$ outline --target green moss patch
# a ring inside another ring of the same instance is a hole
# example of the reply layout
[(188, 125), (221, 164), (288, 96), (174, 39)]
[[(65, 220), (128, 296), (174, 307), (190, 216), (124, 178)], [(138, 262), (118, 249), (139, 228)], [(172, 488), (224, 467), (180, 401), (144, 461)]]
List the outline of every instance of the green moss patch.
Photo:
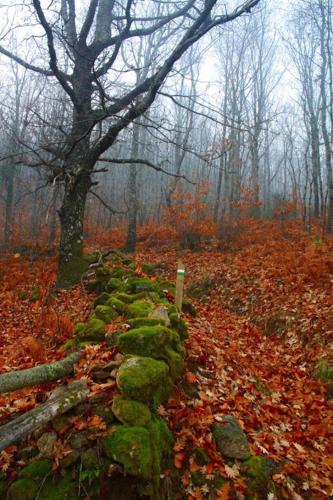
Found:
[(155, 318), (147, 317), (142, 318), (138, 317), (140, 318), (129, 319), (127, 322), (129, 325), (131, 329), (133, 329), (150, 326), (155, 326), (160, 325), (164, 326), (165, 324), (164, 320), (159, 318)]
[(151, 292), (158, 291), (158, 287), (156, 283), (156, 282), (149, 280), (151, 279), (143, 278), (138, 278), (134, 277), (136, 278), (130, 278), (127, 283), (126, 288), (130, 293)]
[(146, 317), (152, 312), (153, 308), (153, 306), (151, 302), (146, 301), (142, 300), (138, 300), (128, 305), (126, 315), (130, 318), (142, 317)]
[(98, 305), (95, 309), (95, 311), (94, 316), (98, 319), (108, 324), (112, 322), (118, 315), (117, 311), (112, 307), (108, 305)]
[(278, 469), (278, 465), (271, 459), (259, 456), (253, 456), (248, 459), (242, 463), (241, 468), (241, 472), (248, 477), (248, 485), (250, 492), (255, 492), (257, 495), (261, 494), (266, 496), (269, 491), (269, 483), (272, 476)]
[(134, 356), (126, 360), (120, 367), (117, 376), (117, 384), (123, 394), (128, 398), (140, 401), (156, 406), (167, 399), (171, 385), (171, 381), (169, 375), (169, 369), (165, 362), (145, 357)]
[(36, 482), (30, 479), (23, 478), (16, 481), (12, 483), (7, 492), (6, 500), (34, 500), (37, 494), (39, 488)]
[(106, 303), (106, 305), (112, 308), (119, 314), (124, 314), (126, 310), (126, 304), (118, 298), (113, 296), (110, 296)]
[(114, 460), (122, 465), (126, 473), (141, 479), (150, 480), (153, 478), (153, 461), (150, 435), (148, 430), (142, 427), (136, 426), (132, 427), (123, 425), (118, 427), (112, 435), (103, 439), (103, 446), (106, 456)]
[(33, 461), (25, 467), (19, 471), (18, 476), (20, 478), (32, 479), (37, 481), (41, 481), (51, 470), (52, 466), (52, 461), (48, 459), (37, 460)]
[(184, 352), (180, 342), (179, 335), (175, 332), (163, 326), (148, 326), (130, 330), (126, 333), (119, 336), (118, 340), (118, 344), (122, 352), (126, 354), (135, 354), (140, 356), (151, 357), (157, 359), (161, 359), (167, 362), (170, 369), (170, 373), (173, 379), (179, 378), (184, 368), (184, 364), (182, 356)]
[[(102, 319), (94, 318), (90, 319), (88, 323), (78, 323), (75, 327), (74, 332), (77, 336), (79, 340), (103, 341), (105, 337), (105, 323)], [(97, 307), (102, 307), (101, 305)]]
[(173, 313), (169, 315), (169, 316), (171, 327), (172, 328), (178, 332), (179, 336), (182, 341), (186, 340), (188, 337), (188, 333), (187, 326), (184, 320), (180, 317), (178, 313)]
[(148, 407), (144, 404), (140, 402), (126, 399), (118, 395), (113, 401), (112, 410), (117, 419), (121, 422), (133, 426), (137, 426), (144, 427), (148, 425), (151, 421), (151, 413)]

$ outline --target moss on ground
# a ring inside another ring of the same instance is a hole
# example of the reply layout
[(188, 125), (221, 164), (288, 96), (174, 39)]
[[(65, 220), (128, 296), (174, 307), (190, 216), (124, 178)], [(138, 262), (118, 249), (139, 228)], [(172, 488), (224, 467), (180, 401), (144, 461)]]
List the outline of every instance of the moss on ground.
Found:
[(35, 481), (26, 478), (22, 478), (17, 480), (12, 483), (8, 489), (7, 493), (6, 500), (34, 500), (36, 496), (39, 489), (38, 485)]
[(47, 458), (33, 461), (18, 472), (18, 478), (24, 478), (39, 481), (43, 480), (47, 474), (51, 471), (52, 467), (52, 461)]

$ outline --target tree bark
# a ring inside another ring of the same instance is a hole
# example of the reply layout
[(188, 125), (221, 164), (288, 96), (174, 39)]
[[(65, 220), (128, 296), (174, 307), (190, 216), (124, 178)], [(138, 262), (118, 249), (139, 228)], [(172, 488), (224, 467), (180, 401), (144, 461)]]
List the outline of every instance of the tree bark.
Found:
[(82, 355), (81, 352), (74, 352), (64, 359), (60, 361), (50, 364), (45, 364), (24, 370), (14, 371), (1, 375), (0, 376), (0, 394), (26, 387), (53, 381), (71, 374), (73, 371), (73, 365), (80, 360)]
[(84, 215), (87, 196), (91, 183), (90, 176), (88, 173), (77, 177), (69, 176), (66, 180), (65, 191), (61, 208), (59, 213), (61, 229), (61, 235), (59, 251), (57, 286), (63, 288), (68, 288), (79, 282), (82, 276), (87, 269), (87, 264), (83, 257), (83, 233)]
[(1, 451), (21, 439), (26, 437), (37, 428), (50, 421), (57, 416), (63, 414), (86, 399), (89, 393), (89, 390), (85, 381), (78, 381), (66, 387), (63, 387), (63, 391), (58, 395), (53, 398), (52, 397), (45, 403), (18, 417), (6, 424), (0, 427), (0, 451)]

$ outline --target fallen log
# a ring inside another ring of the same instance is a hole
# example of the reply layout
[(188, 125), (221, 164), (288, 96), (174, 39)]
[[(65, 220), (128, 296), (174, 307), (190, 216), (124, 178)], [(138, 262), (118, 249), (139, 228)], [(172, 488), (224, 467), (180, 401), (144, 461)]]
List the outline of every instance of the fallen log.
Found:
[(29, 369), (14, 371), (1, 375), (0, 376), (0, 394), (35, 385), (53, 381), (71, 374), (73, 371), (73, 365), (80, 360), (82, 353), (78, 351), (71, 354), (62, 360), (49, 364), (40, 365)]
[(4, 425), (0, 429), (0, 452), (21, 439), (26, 437), (37, 428), (50, 421), (54, 418), (66, 412), (70, 409), (76, 406), (87, 398), (89, 390), (85, 381), (78, 381), (66, 386), (61, 387), (54, 396), (50, 398), (47, 402), (23, 414)]

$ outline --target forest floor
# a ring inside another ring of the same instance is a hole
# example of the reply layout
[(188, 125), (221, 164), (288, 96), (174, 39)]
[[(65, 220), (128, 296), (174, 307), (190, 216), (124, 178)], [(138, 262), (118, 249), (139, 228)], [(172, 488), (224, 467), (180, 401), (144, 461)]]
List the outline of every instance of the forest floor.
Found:
[[(245, 483), (238, 464), (225, 461), (217, 451), (211, 433), (212, 423), (221, 421), (221, 415), (232, 414), (246, 431), (253, 454), (269, 457), (281, 465), (272, 479), (281, 487), (285, 498), (323, 499), (333, 496), (333, 402), (327, 393), (330, 386), (312, 376), (319, 359), (333, 363), (333, 243), (304, 233), (294, 223), (282, 228), (276, 223), (265, 222), (247, 227), (247, 238), (232, 241), (222, 250), (210, 243), (197, 252), (178, 250), (172, 245), (153, 245), (151, 240), (140, 243), (136, 257), (138, 264), (163, 262), (163, 274), (174, 281), (177, 260), (182, 259), (186, 269), (186, 288), (197, 308), (197, 317), (186, 315), (190, 336), (187, 342), (187, 369), (183, 380), (193, 387), (192, 396), (186, 396), (181, 386), (175, 389), (168, 405), (160, 410), (175, 435), (175, 464), (179, 471), (189, 499), (206, 499), (210, 480), (217, 472), (230, 480), (239, 495), (245, 492)], [(79, 286), (70, 291), (51, 293), (55, 270), (55, 259), (47, 257), (29, 258), (15, 253), (1, 260), (0, 322), (0, 372), (25, 368), (64, 357), (60, 346), (72, 336), (73, 325), (89, 316), (93, 295)], [(25, 411), (44, 399), (45, 387), (19, 391), (0, 397), (0, 408), (4, 415)], [(205, 448), (210, 458), (208, 465), (198, 464), (194, 449)], [(12, 468), (12, 449), (0, 455), (3, 470)], [(97, 351), (89, 350), (81, 367), (88, 366), (92, 358), (100, 356)], [(219, 498), (229, 498), (230, 483), (226, 483), (219, 491)], [(196, 472), (203, 476), (203, 482), (192, 481)], [(38, 286), (38, 301), (29, 299)]]

